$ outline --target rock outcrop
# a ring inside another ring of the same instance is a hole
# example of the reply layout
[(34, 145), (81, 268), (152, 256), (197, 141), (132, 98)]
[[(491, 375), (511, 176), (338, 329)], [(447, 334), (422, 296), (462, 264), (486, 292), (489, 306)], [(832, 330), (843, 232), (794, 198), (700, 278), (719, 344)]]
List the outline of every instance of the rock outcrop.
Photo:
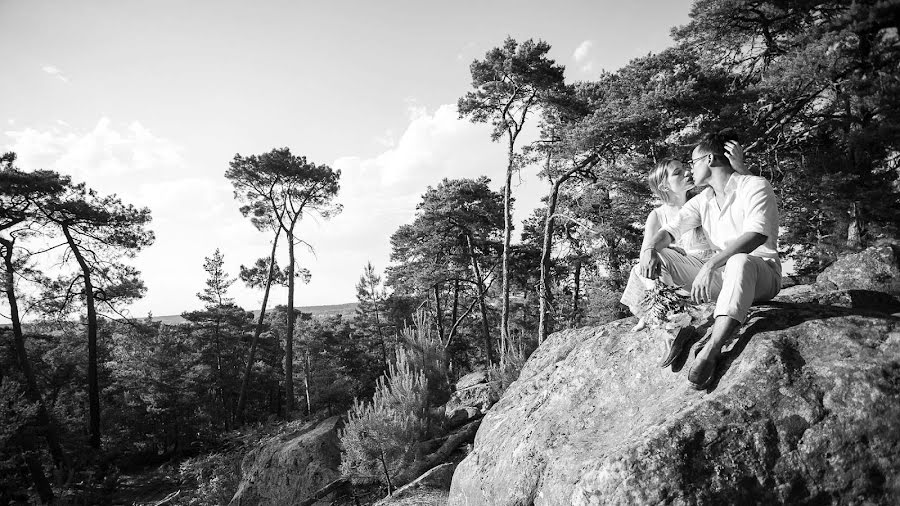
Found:
[(863, 290), (895, 294), (900, 293), (900, 244), (889, 242), (867, 248), (859, 253), (843, 256), (817, 276), (816, 283), (825, 286), (833, 286), (840, 289), (846, 289)]
[(286, 433), (268, 440), (246, 455), (241, 465), (243, 478), (230, 504), (234, 506), (298, 504), (326, 485), (339, 477), (340, 453), (337, 432), (339, 417), (335, 416), (322, 421), (305, 423)]
[[(687, 352), (670, 368), (659, 368), (660, 344), (650, 331), (629, 332), (634, 318), (595, 327), (554, 333), (530, 358), (521, 375), (484, 417), (472, 450), (453, 475), (449, 505), (749, 504), (900, 504), (900, 318), (873, 310), (851, 290), (824, 292), (808, 287), (794, 287), (773, 302), (757, 306), (720, 361), (714, 382), (707, 391), (694, 392), (685, 380), (691, 357)], [(897, 299), (885, 294), (887, 306)], [(881, 289), (893, 282), (885, 277)]]
[(500, 398), (500, 382), (496, 380), (491, 381), (487, 373), (478, 371), (464, 376), (457, 381), (455, 390), (444, 407), (444, 413), (451, 427), (457, 427), (486, 413)]

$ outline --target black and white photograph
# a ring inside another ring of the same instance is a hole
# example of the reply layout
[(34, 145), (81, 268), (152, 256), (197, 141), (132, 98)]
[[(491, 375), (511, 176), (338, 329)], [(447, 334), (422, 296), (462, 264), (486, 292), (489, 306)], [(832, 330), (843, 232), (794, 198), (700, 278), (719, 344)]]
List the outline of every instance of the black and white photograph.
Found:
[(900, 0), (507, 0), (442, 2), (403, 0), (0, 0), (0, 506), (307, 506), (898, 505), (900, 491)]

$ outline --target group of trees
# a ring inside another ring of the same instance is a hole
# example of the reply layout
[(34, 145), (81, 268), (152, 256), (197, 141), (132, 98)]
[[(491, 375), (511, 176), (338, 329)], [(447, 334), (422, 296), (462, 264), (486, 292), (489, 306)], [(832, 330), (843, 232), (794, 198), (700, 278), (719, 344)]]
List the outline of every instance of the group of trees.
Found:
[[(311, 392), (312, 375), (332, 369), (350, 377), (364, 377), (368, 372), (356, 369), (368, 352), (327, 337), (336, 331), (302, 323), (298, 329), (293, 300), (295, 279), (309, 280), (309, 271), (296, 265), (294, 248), (302, 243), (296, 226), (303, 216), (313, 212), (327, 217), (341, 209), (333, 203), (341, 173), (293, 155), (286, 148), (251, 157), (236, 156), (227, 173), (244, 212), (258, 229), (273, 233), (271, 254), (240, 270), (240, 277), (248, 286), (265, 289), (263, 307), (254, 326), (252, 314), (235, 305), (227, 292), (236, 279), (225, 270), (223, 254), (218, 250), (202, 264), (208, 275), (206, 286), (198, 295), (204, 309), (182, 313), (187, 325), (169, 326), (124, 318), (117, 308), (145, 292), (138, 270), (121, 261), (153, 243), (149, 209), (129, 206), (113, 195), (104, 196), (53, 171), (21, 171), (13, 153), (3, 155), (0, 170), (0, 253), (10, 328), (2, 328), (5, 344), (0, 355), (3, 402), (12, 406), (7, 414), (18, 424), (7, 428), (0, 460), (15, 474), (26, 469), (39, 499), (48, 503), (89, 474), (98, 482), (110, 476), (107, 464), (118, 455), (181, 455), (218, 438), (217, 433), (272, 415), (293, 416), (295, 354), (306, 358), (301, 377), (305, 387), (305, 412), (311, 411), (315, 394), (326, 406), (345, 405), (368, 384), (356, 385), (340, 393)], [(265, 318), (269, 291), (274, 282), (288, 286), (288, 303)], [(334, 360), (312, 372), (309, 356), (331, 346)], [(290, 265), (280, 270), (275, 259), (278, 238), (285, 234)], [(43, 318), (43, 323), (22, 324), (22, 306)], [(5, 486), (1, 502), (10, 501), (19, 488)], [(335, 388), (336, 373), (322, 380)], [(52, 462), (53, 479), (47, 478), (47, 461)], [(293, 350), (295, 339), (304, 343), (300, 350)], [(349, 336), (349, 325), (345, 323), (342, 337)], [(248, 405), (253, 406), (251, 417), (245, 417)]]
[[(39, 459), (36, 438), (43, 437), (55, 468), (61, 473), (72, 471), (72, 461), (63, 447), (52, 408), (48, 406), (33, 366), (21, 320), (21, 304), (38, 306), (45, 314), (66, 315), (84, 308), (86, 332), (86, 389), (88, 400), (87, 427), (89, 446), (96, 450), (101, 446), (101, 391), (99, 382), (98, 305), (114, 310), (116, 302), (124, 302), (142, 295), (144, 288), (134, 268), (120, 262), (121, 256), (131, 256), (153, 242), (153, 234), (145, 228), (150, 220), (149, 210), (126, 205), (114, 196), (103, 196), (81, 184), (73, 184), (69, 178), (52, 171), (26, 172), (15, 166), (16, 154), (6, 153), (0, 159), (0, 253), (3, 258), (4, 288), (11, 326), (3, 332), (11, 335), (12, 361), (16, 369), (3, 368), (2, 380), (13, 400), (20, 392), (35, 411), (34, 431), (21, 427), (11, 432), (12, 444), (21, 450), (37, 492), (43, 501), (51, 501), (53, 494)], [(60, 248), (58, 277), (51, 279), (36, 265), (48, 262), (47, 256)], [(30, 297), (19, 288), (29, 283), (41, 293)]]
[[(585, 304), (613, 315), (616, 297), (639, 242), (640, 226), (651, 204), (644, 177), (653, 163), (667, 157), (683, 158), (701, 133), (729, 128), (738, 133), (748, 153), (752, 171), (770, 179), (782, 198), (782, 252), (794, 261), (798, 275), (815, 274), (844, 251), (859, 248), (880, 237), (896, 235), (900, 214), (898, 181), (900, 130), (900, 11), (895, 3), (877, 0), (800, 2), (699, 0), (692, 7), (690, 23), (674, 29), (675, 46), (635, 60), (615, 72), (605, 72), (598, 80), (565, 84), (563, 69), (547, 56), (549, 47), (545, 42), (507, 40), (471, 65), (473, 90), (459, 99), (459, 116), (493, 124), (492, 140), (506, 139), (509, 158), (503, 195), (505, 217), (501, 275), (504, 281), (497, 303), (501, 342), (508, 340), (509, 279), (518, 266), (510, 265), (509, 231), (510, 175), (526, 164), (539, 164), (550, 186), (544, 207), (525, 223), (522, 247), (535, 246), (540, 252), (540, 282), (534, 293), (539, 299), (538, 342), (556, 325), (578, 325)], [(516, 152), (516, 138), (529, 117), (538, 122), (541, 138)], [(564, 292), (572, 295), (564, 305), (558, 298)], [(584, 274), (593, 283), (582, 292)], [(593, 300), (579, 300), (587, 292)]]

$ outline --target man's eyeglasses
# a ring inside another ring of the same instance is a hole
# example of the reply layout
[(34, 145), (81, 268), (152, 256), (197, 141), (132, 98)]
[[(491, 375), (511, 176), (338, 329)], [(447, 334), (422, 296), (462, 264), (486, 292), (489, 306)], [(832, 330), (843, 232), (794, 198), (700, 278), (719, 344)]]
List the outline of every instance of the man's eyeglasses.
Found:
[(693, 158), (688, 161), (689, 160), (685, 160), (682, 162), (692, 167), (693, 167), (696, 161), (705, 158), (710, 155), (709, 154), (709, 153)]

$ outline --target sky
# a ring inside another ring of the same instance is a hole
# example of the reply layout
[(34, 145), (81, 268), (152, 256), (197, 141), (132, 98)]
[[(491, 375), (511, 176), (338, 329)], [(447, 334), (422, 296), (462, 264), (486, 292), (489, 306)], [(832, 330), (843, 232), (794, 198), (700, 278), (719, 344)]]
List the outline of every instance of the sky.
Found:
[[(196, 295), (204, 286), (203, 261), (219, 247), (230, 275), (269, 253), (271, 238), (242, 217), (224, 173), (234, 155), (261, 154), (279, 146), (341, 171), (341, 214), (328, 220), (304, 219), (299, 233), (316, 251), (299, 250), (298, 263), (312, 272), (310, 284), (297, 286), (297, 306), (355, 302), (355, 285), (368, 261), (381, 273), (389, 263), (389, 237), (400, 225), (411, 222), (422, 193), (445, 178), (488, 176), (499, 191), (506, 165), (504, 144), (491, 142), (488, 127), (459, 119), (455, 104), (471, 88), (470, 63), (511, 36), (517, 40), (542, 39), (552, 46), (549, 56), (566, 67), (566, 82), (595, 79), (604, 71), (614, 71), (633, 59), (671, 46), (670, 28), (688, 22), (690, 0), (575, 1), (517, 0), (436, 2), (410, 1), (272, 1), (0, 0), (0, 151), (14, 151), (23, 170), (53, 169), (106, 194), (117, 194), (124, 202), (151, 209), (156, 242), (130, 261), (141, 270), (148, 294), (126, 310), (133, 316), (178, 314), (203, 307)], [(515, 220), (520, 222), (538, 205), (548, 186), (528, 167), (514, 180)], [(229, 294), (245, 309), (258, 308), (263, 294), (234, 283)], [(275, 291), (272, 304), (285, 303), (287, 294)]]

